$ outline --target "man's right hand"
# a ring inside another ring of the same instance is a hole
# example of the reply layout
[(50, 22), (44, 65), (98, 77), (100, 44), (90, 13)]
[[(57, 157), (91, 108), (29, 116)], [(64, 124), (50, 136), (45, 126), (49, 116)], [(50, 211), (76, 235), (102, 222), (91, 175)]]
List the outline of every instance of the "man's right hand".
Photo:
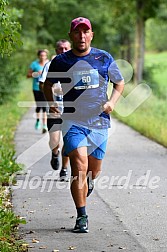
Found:
[(59, 118), (61, 115), (59, 109), (58, 111), (58, 107), (56, 103), (55, 103), (51, 105), (49, 109), (49, 113), (52, 118)]

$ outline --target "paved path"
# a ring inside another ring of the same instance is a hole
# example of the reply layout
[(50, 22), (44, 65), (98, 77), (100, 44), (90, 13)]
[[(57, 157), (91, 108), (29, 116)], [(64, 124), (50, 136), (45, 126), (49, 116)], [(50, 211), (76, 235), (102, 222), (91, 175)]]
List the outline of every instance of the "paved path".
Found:
[[(87, 199), (89, 219), (89, 234), (74, 234), (71, 231), (75, 223), (75, 208), (71, 196), (69, 188), (69, 182), (58, 182), (58, 172), (53, 171), (50, 167), (49, 163), (50, 159), (50, 151), (48, 145), (48, 135), (43, 135), (33, 129), (34, 121), (31, 109), (24, 117), (17, 130), (15, 138), (18, 160), (25, 163), (26, 170), (25, 174), (18, 176), (18, 182), (17, 186), (13, 187), (13, 199), (14, 209), (16, 213), (26, 218), (28, 224), (21, 226), (20, 230), (23, 234), (24, 239), (29, 243), (30, 247), (29, 251), (36, 252), (41, 250), (46, 252), (57, 251), (63, 252), (72, 250), (79, 252), (125, 251), (150, 252), (167, 252), (167, 199), (166, 201), (167, 193), (166, 187), (167, 181), (167, 172), (166, 168), (167, 160), (167, 149), (149, 140), (133, 130), (114, 119), (111, 134), (109, 138), (107, 152), (103, 164), (103, 172), (97, 180), (95, 186), (95, 192)], [(35, 243), (32, 241), (40, 241)]]

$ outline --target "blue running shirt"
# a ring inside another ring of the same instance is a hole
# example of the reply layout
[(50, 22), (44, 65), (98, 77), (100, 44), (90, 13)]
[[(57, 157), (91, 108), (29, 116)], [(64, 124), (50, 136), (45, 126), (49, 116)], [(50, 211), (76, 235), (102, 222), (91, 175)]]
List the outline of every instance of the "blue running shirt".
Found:
[[(33, 61), (30, 66), (30, 70), (31, 68), (33, 72), (43, 71), (41, 70), (43, 70), (43, 66), (40, 65), (38, 60), (34, 61)], [(39, 81), (38, 77), (34, 78), (36, 77), (33, 77), (33, 90), (38, 91), (40, 91), (39, 86)]]
[(94, 48), (91, 48), (90, 53), (85, 56), (81, 57), (75, 55), (71, 50), (56, 56), (52, 61), (48, 72), (47, 79), (53, 83), (60, 81), (63, 90), (64, 98), (64, 112), (62, 117), (63, 121), (73, 122), (77, 125), (79, 125), (90, 128), (106, 128), (110, 127), (110, 116), (102, 111), (102, 107), (108, 99), (107, 94), (108, 83), (110, 79), (114, 83), (120, 82), (123, 78), (112, 56), (106, 51)]

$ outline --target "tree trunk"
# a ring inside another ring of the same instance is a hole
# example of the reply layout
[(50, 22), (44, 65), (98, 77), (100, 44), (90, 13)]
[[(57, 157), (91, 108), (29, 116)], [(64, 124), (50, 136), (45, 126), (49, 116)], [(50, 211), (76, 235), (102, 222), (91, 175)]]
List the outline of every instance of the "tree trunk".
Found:
[(128, 62), (131, 63), (132, 63), (131, 50), (131, 41), (130, 36), (128, 36), (127, 41), (127, 48), (126, 57)]
[(135, 47), (135, 71), (134, 80), (136, 84), (138, 84), (142, 81), (143, 77), (144, 60), (145, 42), (145, 21), (142, 15), (143, 7), (142, 5), (137, 4), (137, 13), (136, 30)]
[(120, 49), (121, 47), (120, 55), (121, 59), (127, 60), (130, 64), (131, 62), (131, 42), (129, 33), (125, 34), (123, 34), (121, 38), (120, 45), (121, 43)]

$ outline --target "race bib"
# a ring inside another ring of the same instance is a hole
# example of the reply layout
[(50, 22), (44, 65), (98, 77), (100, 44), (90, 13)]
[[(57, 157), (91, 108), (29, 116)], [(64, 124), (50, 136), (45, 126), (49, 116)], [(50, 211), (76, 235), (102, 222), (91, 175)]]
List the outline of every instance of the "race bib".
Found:
[(75, 71), (73, 73), (73, 79), (75, 84), (74, 89), (80, 90), (81, 89), (91, 89), (99, 87), (99, 77), (98, 70), (96, 69), (89, 69), (91, 70)]

